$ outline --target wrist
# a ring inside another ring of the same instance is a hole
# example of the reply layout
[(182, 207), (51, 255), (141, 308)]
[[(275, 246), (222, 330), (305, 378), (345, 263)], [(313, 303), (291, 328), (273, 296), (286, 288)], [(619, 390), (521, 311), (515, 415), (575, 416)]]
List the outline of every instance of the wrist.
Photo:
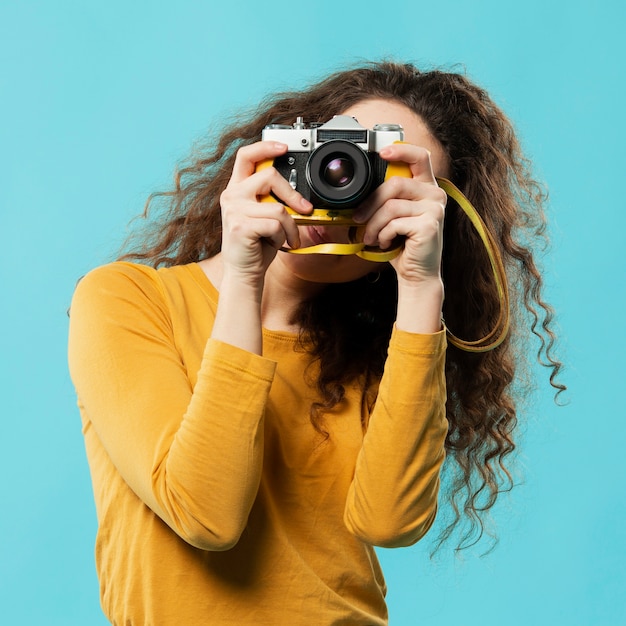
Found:
[(396, 324), (399, 329), (409, 332), (424, 334), (430, 334), (438, 332), (442, 329), (442, 310), (445, 292), (443, 282), (440, 277), (416, 282), (398, 281), (398, 306)]
[(264, 283), (264, 275), (254, 272), (250, 272), (226, 265), (224, 265), (219, 288), (220, 293), (225, 292), (236, 294), (247, 300), (257, 300), (260, 304), (262, 296)]
[(211, 336), (216, 339), (256, 354), (262, 354), (261, 306), (263, 289), (263, 278), (255, 277), (249, 274), (231, 270), (225, 266), (220, 283), (218, 306)]

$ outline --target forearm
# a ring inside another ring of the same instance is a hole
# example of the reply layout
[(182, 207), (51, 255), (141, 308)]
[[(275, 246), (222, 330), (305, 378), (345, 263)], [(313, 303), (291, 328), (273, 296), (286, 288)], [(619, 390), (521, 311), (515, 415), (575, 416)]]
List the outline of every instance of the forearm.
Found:
[(171, 519), (175, 530), (189, 542), (204, 549), (213, 550), (229, 549), (236, 543), (247, 522), (248, 515), (256, 496), (261, 474), (263, 455), (263, 419), (267, 397), (271, 384), (274, 365), (251, 353), (232, 349), (214, 340), (209, 340), (191, 402), (170, 446), (163, 464), (153, 476), (153, 489), (167, 518)]
[(390, 352), (375, 408), (372, 414), (357, 462), (354, 479), (349, 491), (345, 514), (346, 525), (356, 535), (368, 543), (390, 547), (408, 545), (420, 539), (430, 526), (436, 513), (440, 469), (445, 457), (444, 447), (447, 430), (445, 415), (445, 336), (443, 332), (429, 336), (402, 334), (396, 328), (390, 346)]

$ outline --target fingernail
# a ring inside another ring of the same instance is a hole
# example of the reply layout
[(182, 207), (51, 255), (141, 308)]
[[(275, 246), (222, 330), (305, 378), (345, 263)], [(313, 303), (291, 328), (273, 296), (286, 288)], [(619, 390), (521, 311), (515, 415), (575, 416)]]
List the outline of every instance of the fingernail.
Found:
[(379, 151), (379, 155), (384, 158), (389, 156), (392, 154), (392, 150), (388, 147), (385, 147)]
[(288, 147), (287, 144), (286, 144), (279, 142), (274, 142), (274, 146), (276, 150), (283, 150), (287, 148)]
[(306, 210), (310, 210), (313, 208), (313, 204), (306, 199), (307, 198), (303, 198), (300, 200), (300, 204), (302, 208)]

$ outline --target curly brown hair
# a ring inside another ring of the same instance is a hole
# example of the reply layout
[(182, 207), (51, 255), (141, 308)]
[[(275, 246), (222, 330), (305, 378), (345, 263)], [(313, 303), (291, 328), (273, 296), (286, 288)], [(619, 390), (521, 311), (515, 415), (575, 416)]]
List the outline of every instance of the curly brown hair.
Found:
[[(537, 336), (537, 360), (550, 370), (550, 382), (558, 395), (564, 388), (556, 379), (562, 365), (554, 356), (553, 311), (542, 298), (543, 281), (535, 259), (546, 241), (543, 188), (534, 180), (511, 123), (486, 92), (460, 73), (436, 70), (422, 71), (412, 65), (385, 61), (339, 72), (304, 90), (271, 96), (257, 109), (235, 119), (210, 147), (197, 149), (188, 164), (176, 173), (174, 190), (152, 194), (146, 206), (145, 217), (157, 203), (166, 211), (121, 258), (145, 262), (157, 267), (195, 262), (219, 254), (221, 243), (220, 195), (229, 181), (237, 148), (258, 141), (267, 124), (292, 124), (298, 115), (309, 121), (327, 121), (331, 112), (338, 113), (363, 100), (378, 98), (400, 102), (419, 116), (443, 147), (450, 163), (451, 179), (474, 205), (498, 243), (512, 290), (511, 332), (497, 349), (476, 355), (449, 345), (446, 360), (448, 437), (445, 487), (451, 506), (438, 545), (459, 530), (458, 548), (475, 544), (485, 532), (485, 516), (501, 492), (514, 484), (505, 460), (515, 449), (519, 402), (531, 387), (527, 355), (529, 334)], [(313, 357), (319, 361), (321, 373), (316, 383), (322, 399), (311, 408), (311, 420), (317, 431), (324, 432), (324, 416), (343, 399), (345, 385), (357, 382), (370, 389), (381, 376), (397, 303), (396, 279), (393, 270), (386, 270), (376, 282), (367, 277), (345, 285), (331, 285), (301, 307), (296, 316)], [(449, 328), (465, 339), (477, 339), (489, 333), (499, 313), (499, 299), (483, 244), (462, 212), (449, 200), (444, 229), (443, 277), (446, 291), (443, 315)]]

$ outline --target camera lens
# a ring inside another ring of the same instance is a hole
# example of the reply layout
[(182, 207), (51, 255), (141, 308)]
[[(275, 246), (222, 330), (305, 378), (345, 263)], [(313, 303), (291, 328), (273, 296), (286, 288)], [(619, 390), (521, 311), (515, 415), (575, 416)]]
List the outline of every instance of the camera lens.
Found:
[(323, 180), (333, 187), (344, 187), (352, 181), (354, 176), (354, 165), (352, 161), (346, 158), (339, 156), (335, 158), (331, 158), (325, 166), (322, 175)]
[(308, 160), (306, 168), (307, 180), (313, 192), (325, 203), (341, 208), (348, 208), (354, 206), (368, 194), (371, 185), (372, 171), (370, 162), (366, 152), (353, 142), (340, 139), (326, 141), (313, 151)]

